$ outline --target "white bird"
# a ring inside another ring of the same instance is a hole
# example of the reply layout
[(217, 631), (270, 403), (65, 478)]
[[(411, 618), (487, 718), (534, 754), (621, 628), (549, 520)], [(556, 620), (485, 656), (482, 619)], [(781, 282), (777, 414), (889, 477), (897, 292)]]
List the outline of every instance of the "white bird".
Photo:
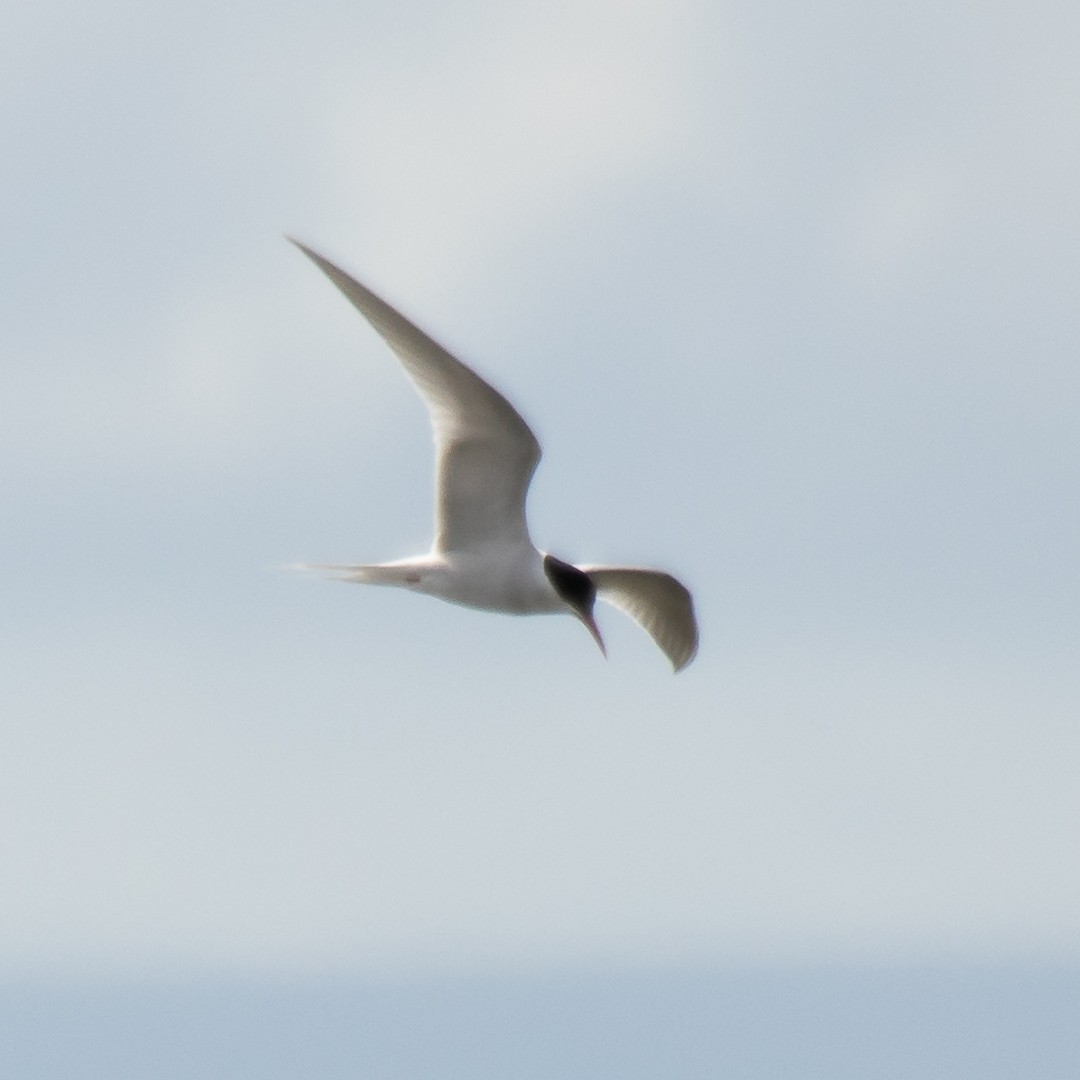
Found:
[(542, 453), (536, 438), (519, 414), (501, 394), (383, 300), (324, 257), (296, 240), (292, 240), (328, 277), (369, 322), (396, 355), (429, 409), (436, 450), (435, 536), (430, 554), (374, 565), (317, 565), (313, 567), (350, 582), (400, 586), (469, 607), (516, 614), (570, 613), (586, 626), (605, 655), (606, 649), (592, 611), (597, 595), (637, 621), (650, 634), (678, 672), (695, 657), (699, 641), (691, 593), (673, 576), (655, 569), (593, 565), (575, 566), (536, 549), (529, 538), (525, 510), (527, 489)]

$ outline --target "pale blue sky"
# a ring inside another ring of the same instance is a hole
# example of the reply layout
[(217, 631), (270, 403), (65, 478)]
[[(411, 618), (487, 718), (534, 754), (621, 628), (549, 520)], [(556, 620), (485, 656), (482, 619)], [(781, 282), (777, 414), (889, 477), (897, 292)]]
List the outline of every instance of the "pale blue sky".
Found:
[[(0, 47), (3, 392), (0, 396), (0, 704), (6, 749), (0, 767), (0, 964), (19, 978), (413, 977), (771, 964), (1065, 964), (1080, 958), (1080, 580), (1078, 288), (1080, 281), (1080, 15), (1058, 4), (658, 3), (107, 3), (86, 7), (55, 0), (9, 11)], [(430, 537), (431, 446), (423, 409), (387, 349), (282, 235), (287, 231), (333, 256), (474, 364), (520, 407), (546, 449), (529, 504), (534, 540), (567, 560), (664, 564), (695, 589), (704, 634), (699, 660), (676, 679), (646, 636), (611, 608), (601, 612), (609, 663), (572, 620), (493, 617), (398, 593), (298, 579), (275, 568), (299, 560), (384, 560), (421, 551)]]

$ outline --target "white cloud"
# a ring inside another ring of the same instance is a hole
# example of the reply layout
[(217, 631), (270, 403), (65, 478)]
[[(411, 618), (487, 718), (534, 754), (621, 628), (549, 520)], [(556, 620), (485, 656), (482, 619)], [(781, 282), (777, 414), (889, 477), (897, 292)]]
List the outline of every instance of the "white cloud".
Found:
[(323, 220), (339, 223), (327, 240), (345, 246), (356, 233), (364, 238), (364, 260), (390, 275), (452, 288), (463, 266), (497, 265), (521, 238), (567, 218), (575, 209), (620, 178), (663, 166), (686, 136), (685, 86), (680, 61), (687, 29), (684, 5), (645, 2), (621, 4), (598, 0), (581, 4), (472, 9), (444, 38), (413, 51), (402, 42), (369, 42), (361, 53), (339, 54), (326, 68), (312, 108), (324, 130), (320, 170), (326, 185)]

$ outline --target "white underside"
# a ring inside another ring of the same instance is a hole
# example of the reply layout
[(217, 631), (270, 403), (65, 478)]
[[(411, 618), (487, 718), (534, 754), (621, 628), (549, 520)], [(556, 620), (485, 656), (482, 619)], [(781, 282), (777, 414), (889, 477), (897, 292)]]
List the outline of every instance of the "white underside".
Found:
[(435, 553), (376, 565), (342, 565), (318, 567), (343, 580), (357, 583), (403, 587), (457, 604), (486, 610), (518, 614), (571, 613), (571, 609), (555, 592), (544, 571), (542, 554), (530, 545), (511, 549), (503, 546), (479, 549), (475, 551)]

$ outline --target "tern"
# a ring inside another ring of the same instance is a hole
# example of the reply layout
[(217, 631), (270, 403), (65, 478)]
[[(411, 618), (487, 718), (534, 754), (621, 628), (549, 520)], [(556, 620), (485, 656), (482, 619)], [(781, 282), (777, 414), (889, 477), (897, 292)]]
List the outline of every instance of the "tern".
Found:
[(314, 564), (310, 567), (349, 582), (402, 587), (463, 606), (514, 614), (569, 613), (584, 623), (606, 657), (606, 648), (592, 611), (597, 597), (621, 609), (649, 633), (677, 672), (690, 663), (698, 648), (698, 632), (691, 593), (676, 578), (660, 570), (631, 566), (575, 565), (538, 550), (529, 539), (525, 507), (527, 490), (542, 453), (537, 438), (512, 405), (494, 388), (395, 309), (332, 262), (299, 241), (289, 238), (336, 286), (373, 327), (397, 357), (425, 403), (430, 416), (436, 451), (435, 536), (430, 554), (379, 564), (355, 565)]

